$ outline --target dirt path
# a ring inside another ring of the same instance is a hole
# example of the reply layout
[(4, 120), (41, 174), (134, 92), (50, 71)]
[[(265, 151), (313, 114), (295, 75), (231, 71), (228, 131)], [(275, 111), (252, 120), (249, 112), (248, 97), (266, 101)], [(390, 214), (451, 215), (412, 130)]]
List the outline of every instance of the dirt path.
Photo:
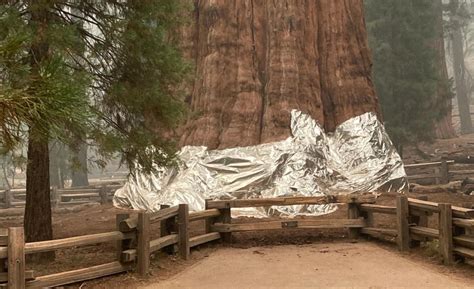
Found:
[(395, 252), (389, 251), (375, 244), (362, 242), (353, 244), (349, 243), (323, 244), (297, 246), (293, 245), (244, 249), (224, 248), (218, 250), (205, 259), (168, 280), (144, 287), (144, 289), (179, 289), (241, 288), (335, 288), (431, 288), (474, 288), (474, 276), (471, 280), (461, 277), (457, 277), (441, 272), (429, 265), (416, 263), (399, 255)]

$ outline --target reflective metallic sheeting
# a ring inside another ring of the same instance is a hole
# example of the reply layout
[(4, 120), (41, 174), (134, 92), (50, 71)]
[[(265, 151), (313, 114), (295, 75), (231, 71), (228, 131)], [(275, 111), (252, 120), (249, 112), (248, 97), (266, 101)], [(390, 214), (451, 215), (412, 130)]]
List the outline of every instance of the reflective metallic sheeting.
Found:
[[(159, 210), (161, 204), (174, 205), (185, 203), (189, 204), (191, 210), (204, 210), (205, 199), (223, 199), (264, 198), (284, 196), (312, 196), (334, 194), (346, 194), (359, 191), (380, 192), (384, 191), (399, 192), (408, 190), (408, 185), (402, 161), (381, 124), (373, 113), (367, 113), (349, 120), (340, 125), (334, 133), (326, 134), (318, 123), (309, 116), (299, 111), (293, 110), (291, 114), (291, 125), (292, 137), (283, 141), (247, 147), (241, 147), (222, 150), (209, 150), (205, 147), (183, 147), (179, 154), (181, 162), (179, 168), (164, 169), (155, 175), (134, 174), (125, 185), (114, 194), (114, 206), (154, 211)], [(292, 217), (296, 215), (317, 215), (326, 214), (335, 210), (336, 205), (298, 206), (240, 209), (238, 214), (259, 217), (278, 214)]]

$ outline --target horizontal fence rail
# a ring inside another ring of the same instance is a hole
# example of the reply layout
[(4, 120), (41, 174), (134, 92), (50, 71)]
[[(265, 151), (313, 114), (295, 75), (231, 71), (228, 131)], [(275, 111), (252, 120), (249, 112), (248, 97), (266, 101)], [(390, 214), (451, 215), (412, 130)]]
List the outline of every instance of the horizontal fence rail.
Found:
[(38, 277), (34, 280), (26, 283), (26, 288), (41, 288), (64, 285), (88, 280), (102, 277), (116, 274), (128, 271), (132, 268), (130, 265), (125, 265), (117, 261), (112, 262), (104, 264), (81, 269), (64, 272), (43, 276)]
[[(439, 252), (443, 259), (443, 262), (447, 265), (452, 264), (457, 257), (468, 258), (474, 258), (474, 236), (470, 230), (474, 229), (474, 210), (441, 203), (429, 202), (426, 197), (420, 197), (424, 199), (407, 198), (406, 196), (398, 196), (396, 207), (384, 206), (382, 210), (378, 205), (367, 204), (363, 204), (359, 207), (366, 219), (366, 227), (362, 228), (361, 233), (374, 237), (385, 239), (390, 238), (396, 240), (400, 250), (405, 251), (411, 247), (418, 246), (420, 241), (421, 242), (437, 239), (439, 243)], [(397, 225), (397, 229), (377, 228), (373, 226), (374, 218), (374, 213), (392, 215), (396, 210)], [(428, 217), (436, 213), (438, 217), (438, 228), (432, 228), (428, 227)]]
[[(189, 259), (191, 248), (219, 240), (230, 243), (233, 232), (304, 229), (328, 229), (339, 228), (347, 230), (349, 238), (357, 238), (361, 235), (395, 241), (401, 251), (407, 251), (423, 242), (435, 239), (439, 241), (439, 252), (445, 264), (452, 264), (456, 258), (474, 258), (474, 209), (430, 202), (425, 196), (418, 199), (408, 198), (404, 195), (397, 196), (394, 206), (376, 204), (373, 194), (354, 195), (321, 197), (290, 197), (266, 199), (206, 201), (206, 210), (198, 212), (190, 212), (187, 204), (170, 207), (165, 205), (156, 213), (139, 212), (138, 215), (120, 214), (116, 216), (116, 231), (39, 242), (25, 243), (22, 228), (11, 228), (7, 230), (0, 230), (0, 259), (8, 260), (8, 271), (0, 274), (0, 287), (17, 288), (38, 288), (59, 286), (128, 271), (134, 269), (143, 277), (149, 273), (151, 255), (161, 251), (173, 254), (177, 252), (182, 259)], [(111, 242), (116, 244), (117, 261), (90, 267), (36, 277), (35, 271), (25, 270), (25, 255)], [(347, 218), (339, 219), (331, 219), (312, 217), (289, 219), (263, 219), (234, 223), (231, 214), (232, 208), (272, 206), (284, 206), (329, 203), (347, 203)], [(379, 215), (385, 215), (393, 218), (394, 228), (378, 227), (374, 219)], [(190, 234), (189, 228), (192, 222), (201, 222), (204, 226), (204, 232), (195, 236)], [(428, 227), (428, 217), (433, 215), (438, 217), (438, 228)]]
[(306, 219), (302, 220), (285, 220), (273, 221), (250, 223), (232, 224), (216, 223), (211, 226), (212, 231), (219, 232), (231, 232), (254, 231), (285, 229), (313, 229), (346, 228), (360, 228), (364, 227), (365, 222), (363, 218), (356, 219), (318, 219), (310, 220)]
[(461, 181), (474, 175), (474, 158), (468, 157), (466, 158), (458, 158), (455, 160), (445, 160), (434, 162), (404, 165), (406, 171), (408, 176), (408, 180), (412, 182), (428, 185), (441, 184), (446, 184), (452, 181)]
[(214, 208), (218, 209), (231, 208), (257, 207), (276, 206), (303, 205), (320, 205), (332, 203), (368, 203), (375, 202), (376, 198), (373, 194), (364, 194), (360, 195), (341, 195), (327, 196), (305, 197), (283, 197), (273, 198), (251, 199), (226, 200), (216, 201), (208, 201), (208, 209)]
[(195, 221), (211, 218), (214, 218), (220, 216), (220, 211), (217, 209), (210, 209), (206, 210), (198, 212), (191, 212), (189, 218), (190, 222)]
[[(24, 246), (25, 254), (31, 254), (43, 252), (47, 252), (55, 250), (68, 248), (109, 242), (128, 239), (131, 239), (135, 236), (131, 234), (125, 234), (117, 231), (115, 232), (101, 233), (97, 234), (74, 237), (46, 241), (27, 243)], [(8, 257), (8, 252), (7, 247), (0, 247), (0, 259)]]
[(396, 207), (387, 206), (372, 204), (361, 204), (360, 206), (360, 210), (362, 211), (374, 213), (390, 214), (395, 215), (397, 212)]
[[(117, 180), (110, 180), (107, 184), (104, 180), (104, 183), (100, 185), (93, 185), (85, 187), (76, 187), (61, 189), (54, 187), (51, 188), (51, 202), (53, 207), (65, 205), (79, 205), (93, 202), (97, 202), (104, 204), (111, 201), (116, 190), (123, 187), (123, 183), (117, 184)], [(5, 208), (16, 208), (25, 206), (26, 193), (26, 189), (10, 189), (8, 190), (0, 191), (0, 207)]]
[[(409, 198), (409, 206), (412, 208), (423, 211), (433, 213), (439, 213), (440, 209), (438, 203), (421, 200), (420, 200)], [(452, 212), (455, 217), (464, 218), (474, 218), (474, 209), (464, 208), (462, 207), (452, 206)]]

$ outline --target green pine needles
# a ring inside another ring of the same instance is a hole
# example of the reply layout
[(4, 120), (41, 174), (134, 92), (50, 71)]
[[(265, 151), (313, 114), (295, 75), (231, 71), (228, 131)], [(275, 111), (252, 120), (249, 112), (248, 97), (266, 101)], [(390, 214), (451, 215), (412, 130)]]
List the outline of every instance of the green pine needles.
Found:
[(422, 141), (429, 141), (433, 139), (435, 131), (435, 122), (446, 114), (446, 97), (453, 97), (450, 95), (441, 97), (437, 95), (439, 90), (451, 93), (449, 80), (440, 79), (438, 71), (439, 60), (437, 60), (436, 41), (443, 37), (442, 31), (438, 30), (441, 10), (440, 1), (426, 0), (365, 0), (367, 26), (369, 34), (369, 39), (374, 61), (373, 72), (376, 89), (380, 98), (387, 130), (398, 147), (402, 148), (404, 144), (415, 144)]
[(35, 1), (3, 1), (0, 5), (0, 145), (3, 151), (9, 151), (30, 138), (59, 139), (66, 143), (77, 143), (78, 139), (93, 145), (106, 158), (120, 152), (127, 164), (139, 163), (144, 170), (151, 170), (153, 162), (159, 165), (171, 165), (174, 160), (175, 145), (170, 138), (165, 138), (184, 116), (182, 84), (191, 69), (180, 54), (173, 32), (183, 21), (183, 16), (189, 8), (180, 1), (168, 0), (133, 1), (100, 0), (96, 1), (58, 0), (39, 0)]

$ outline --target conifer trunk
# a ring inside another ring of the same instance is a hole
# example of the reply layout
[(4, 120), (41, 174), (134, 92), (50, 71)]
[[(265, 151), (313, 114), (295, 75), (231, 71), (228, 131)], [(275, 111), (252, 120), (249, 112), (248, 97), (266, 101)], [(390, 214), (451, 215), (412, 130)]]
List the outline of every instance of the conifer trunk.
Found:
[[(27, 165), (26, 198), (25, 215), (24, 219), (25, 233), (25, 237), (27, 242), (41, 241), (46, 240), (51, 240), (53, 236), (52, 231), (52, 222), (50, 196), (49, 161), (48, 141), (42, 137), (36, 137), (38, 133), (36, 127), (30, 127), (29, 133), (30, 137), (28, 142)], [(37, 259), (43, 259), (45, 255), (43, 255)], [(46, 254), (49, 259), (50, 254)]]
[[(462, 29), (461, 25), (457, 19), (451, 19), (452, 25), (454, 30), (452, 34), (453, 63), (453, 67), (455, 79), (456, 93), (461, 124), (461, 134), (467, 134), (472, 133), (473, 129), (472, 125), (472, 121), (470, 113), (470, 105), (468, 93), (466, 85), (463, 39)], [(459, 6), (459, 0), (452, 0), (451, 3), (456, 10)]]
[(457, 137), (452, 122), (452, 99), (449, 85), (449, 77), (446, 62), (446, 55), (444, 38), (443, 19), (443, 5), (442, 0), (438, 0), (435, 7), (437, 11), (437, 37), (435, 42), (436, 56), (436, 65), (439, 79), (436, 98), (444, 104), (445, 113), (435, 125), (435, 132), (436, 138), (443, 139)]
[(73, 152), (75, 153), (75, 158), (78, 164), (74, 164), (72, 170), (72, 182), (71, 186), (73, 187), (84, 186), (88, 186), (89, 184), (88, 180), (87, 155), (87, 145), (85, 144), (80, 144), (77, 152)]
[(193, 113), (180, 140), (182, 145), (205, 145), (211, 148), (221, 148), (251, 145), (280, 140), (289, 136), (290, 110), (297, 109), (309, 114), (330, 131), (349, 118), (371, 111), (381, 115), (371, 76), (371, 55), (368, 47), (362, 0), (335, 0), (301, 1), (266, 0), (218, 1), (203, 0), (195, 2), (194, 22), (185, 31), (184, 47), (187, 54), (195, 63), (196, 75), (189, 99)]
[[(52, 224), (50, 194), (49, 157), (48, 136), (44, 135), (44, 131), (33, 125), (29, 129), (27, 160), (26, 201), (24, 221), (25, 231), (25, 237), (27, 242), (39, 241), (52, 239)], [(40, 80), (40, 72), (41, 66), (49, 57), (49, 46), (47, 42), (47, 28), (50, 20), (49, 17), (50, 1), (38, 3), (29, 3), (28, 8), (30, 9), (31, 17), (30, 24), (35, 30), (35, 34), (29, 53), (31, 68), (31, 93), (34, 94), (36, 82)], [(54, 258), (54, 252), (38, 254), (32, 259), (41, 260), (46, 260)]]
[(62, 171), (63, 169), (61, 165), (63, 161), (63, 155), (61, 155), (62, 151), (62, 144), (58, 143), (50, 142), (49, 147), (49, 151), (50, 159), (49, 157), (50, 164), (49, 169), (50, 167), (50, 185), (61, 189), (64, 188), (64, 181), (62, 177), (63, 173)]

